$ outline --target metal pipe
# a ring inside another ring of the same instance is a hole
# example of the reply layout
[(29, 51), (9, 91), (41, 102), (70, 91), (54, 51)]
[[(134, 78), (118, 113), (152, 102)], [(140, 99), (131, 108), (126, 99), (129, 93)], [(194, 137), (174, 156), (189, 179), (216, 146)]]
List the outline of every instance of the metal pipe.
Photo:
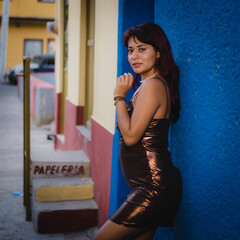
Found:
[(23, 109), (24, 123), (23, 136), (24, 134), (24, 150), (23, 154), (24, 160), (24, 204), (26, 208), (26, 219), (27, 221), (31, 221), (32, 214), (31, 207), (31, 188), (30, 167), (31, 162), (30, 151), (30, 128), (31, 124), (30, 119), (30, 64), (31, 58), (27, 57), (24, 57), (23, 63), (24, 69), (24, 76), (23, 80), (24, 85), (23, 89), (24, 89), (23, 93), (24, 105)]

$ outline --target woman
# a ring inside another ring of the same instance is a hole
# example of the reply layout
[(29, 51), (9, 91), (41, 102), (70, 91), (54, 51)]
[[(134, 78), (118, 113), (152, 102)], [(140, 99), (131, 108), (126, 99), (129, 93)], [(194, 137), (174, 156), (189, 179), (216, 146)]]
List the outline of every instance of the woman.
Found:
[[(172, 227), (177, 210), (180, 202), (182, 189), (181, 176), (179, 171), (173, 164), (167, 149), (168, 145), (168, 131), (171, 120), (174, 124), (179, 118), (180, 103), (178, 89), (178, 85), (179, 73), (178, 68), (173, 58), (170, 45), (166, 36), (162, 29), (157, 24), (151, 23), (146, 23), (130, 28), (124, 33), (123, 38), (128, 51), (128, 60), (132, 68), (136, 75), (135, 80), (130, 72), (119, 77), (114, 93), (114, 99), (118, 117), (117, 124), (121, 134), (120, 139), (120, 159), (123, 173), (129, 186), (131, 187), (131, 192), (128, 198), (105, 225), (99, 230), (94, 239), (109, 240), (126, 239), (152, 239), (155, 231), (158, 226)], [(140, 74), (141, 78), (141, 84), (126, 107), (125, 97)]]

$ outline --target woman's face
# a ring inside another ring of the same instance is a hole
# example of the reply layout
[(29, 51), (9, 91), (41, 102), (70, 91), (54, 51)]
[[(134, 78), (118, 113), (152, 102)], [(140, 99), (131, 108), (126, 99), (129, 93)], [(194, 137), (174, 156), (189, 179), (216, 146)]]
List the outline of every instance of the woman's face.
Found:
[(128, 60), (133, 70), (136, 74), (141, 74), (142, 78), (146, 78), (154, 74), (155, 70), (154, 69), (156, 61), (160, 56), (160, 52), (157, 52), (152, 45), (140, 42), (137, 38), (130, 37), (128, 44)]

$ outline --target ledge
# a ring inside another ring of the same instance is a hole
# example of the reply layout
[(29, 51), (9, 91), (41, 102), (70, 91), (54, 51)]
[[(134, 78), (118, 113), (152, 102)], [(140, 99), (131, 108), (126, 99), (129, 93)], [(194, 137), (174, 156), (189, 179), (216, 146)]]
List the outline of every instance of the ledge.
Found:
[[(10, 21), (19, 21), (34, 22), (44, 22), (53, 21), (56, 19), (54, 18), (34, 17), (11, 17), (10, 15), (9, 20)], [(0, 20), (2, 20), (2, 16), (0, 16)]]
[(90, 130), (86, 127), (83, 125), (77, 125), (76, 127), (77, 129), (81, 134), (82, 135), (89, 141), (91, 141), (91, 130)]
[(63, 145), (65, 142), (65, 138), (64, 134), (58, 134), (56, 135), (57, 137), (61, 142)]

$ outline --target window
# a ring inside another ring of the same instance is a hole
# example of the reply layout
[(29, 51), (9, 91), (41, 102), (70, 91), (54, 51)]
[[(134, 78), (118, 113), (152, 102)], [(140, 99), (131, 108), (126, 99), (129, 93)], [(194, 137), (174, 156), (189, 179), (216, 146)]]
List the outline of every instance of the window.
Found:
[(28, 56), (28, 57), (32, 58), (37, 55), (42, 55), (42, 40), (24, 40), (24, 56)]
[(54, 3), (56, 1), (54, 0), (38, 0), (38, 2), (43, 2)]
[(65, 0), (64, 3), (64, 26), (63, 24), (64, 30), (64, 68), (67, 69), (68, 67), (68, 14), (69, 4), (69, 0)]
[(43, 63), (42, 68), (48, 69), (46, 68), (52, 69), (53, 68), (54, 70), (54, 58), (50, 58), (48, 59), (44, 59), (42, 65)]
[(55, 40), (53, 39), (48, 39), (48, 50), (47, 51), (49, 55), (54, 55), (55, 53)]

